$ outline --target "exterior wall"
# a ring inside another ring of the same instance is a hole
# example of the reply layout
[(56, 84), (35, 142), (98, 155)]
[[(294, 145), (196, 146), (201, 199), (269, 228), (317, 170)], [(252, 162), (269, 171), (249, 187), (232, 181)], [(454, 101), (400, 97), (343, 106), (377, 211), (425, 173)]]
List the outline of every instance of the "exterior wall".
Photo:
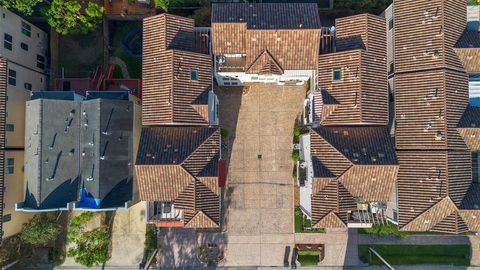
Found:
[(276, 83), (280, 85), (284, 85), (286, 81), (296, 81), (296, 85), (303, 85), (307, 81), (314, 78), (315, 74), (314, 70), (285, 70), (283, 75), (267, 75), (249, 74), (241, 72), (217, 72), (215, 75), (218, 84), (222, 86), (237, 86), (242, 85), (245, 83)]
[(14, 86), (7, 83), (7, 111), (6, 124), (14, 124), (14, 132), (6, 131), (6, 147), (24, 147), (25, 129), (25, 102), (30, 100), (31, 91), (25, 88), (25, 83), (28, 83), (32, 85), (32, 90), (45, 90), (47, 77), (42, 74), (23, 67), (9, 61), (8, 68), (16, 71), (16, 85)]
[[(0, 54), (7, 58), (10, 61), (38, 72), (44, 72), (44, 70), (37, 67), (37, 55), (40, 55), (46, 58), (46, 55), (48, 47), (48, 35), (44, 32), (32, 24), (24, 20), (19, 16), (8, 10), (0, 7)], [(12, 49), (11, 51), (3, 47), (4, 36), (4, 32), (12, 36)], [(22, 22), (27, 23), (31, 28), (31, 33), (30, 37), (22, 33)], [(22, 42), (28, 45), (28, 51), (21, 49), (20, 45)], [(2, 18), (4, 14), (5, 18)]]
[[(387, 69), (389, 68), (390, 64), (394, 62), (394, 51), (395, 53), (394, 46), (394, 42), (395, 28), (390, 29), (389, 25), (391, 20), (395, 24), (393, 12), (394, 14), (394, 5), (392, 4), (384, 11), (384, 15), (386, 23), (387, 43)], [(388, 70), (389, 74), (393, 71), (389, 70)]]
[(3, 222), (3, 233), (2, 239), (16, 234), (20, 232), (23, 224), (30, 218), (33, 217), (33, 214), (15, 211), (15, 204), (18, 202), (23, 200), (24, 193), (23, 182), (24, 173), (22, 168), (24, 163), (24, 151), (7, 151), (5, 153), (5, 165), (8, 159), (14, 159), (14, 174), (8, 174), (6, 169), (4, 176), (5, 186), (4, 199), (5, 207), (3, 211), (3, 216), (11, 215), (11, 220), (7, 222)]

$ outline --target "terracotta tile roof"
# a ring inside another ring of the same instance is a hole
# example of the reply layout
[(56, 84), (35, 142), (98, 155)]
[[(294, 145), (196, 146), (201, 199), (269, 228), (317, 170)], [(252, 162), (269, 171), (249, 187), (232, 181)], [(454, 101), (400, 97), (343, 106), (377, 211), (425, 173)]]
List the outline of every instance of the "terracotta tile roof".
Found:
[[(447, 197), (459, 208), (467, 199), (468, 191), (472, 181), (471, 172), (471, 157), (469, 152), (465, 151), (398, 151), (397, 154), (400, 164), (397, 187), (398, 197), (399, 223), (401, 228), (433, 207), (439, 201)], [(405, 230), (418, 228), (414, 226), (405, 228)]]
[(460, 209), (465, 209), (480, 210), (480, 184), (478, 183), (471, 183), (462, 202), (461, 201)]
[(457, 48), (480, 48), (480, 32), (477, 30), (470, 29), (466, 28), (463, 32), (460, 37), (457, 41), (454, 47)]
[(457, 127), (460, 128), (480, 128), (480, 107), (470, 106), (468, 106), (464, 112), (462, 116), (462, 117), (458, 123)]
[[(136, 165), (172, 165), (181, 164), (186, 160), (210, 138), (214, 139), (218, 132), (218, 128), (198, 127), (174, 127), (164, 126), (162, 127), (143, 127), (138, 151)], [(218, 143), (217, 139), (211, 141)], [(211, 149), (215, 149), (214, 145)]]
[(461, 70), (462, 66), (453, 50), (455, 44), (462, 34), (466, 26), (467, 22), (464, 1), (428, 0), (407, 0), (395, 3), (395, 63), (395, 74), (406, 72), (410, 72), (440, 68), (450, 68), (456, 70)]
[(373, 202), (388, 202), (390, 199), (393, 191), (394, 191), (397, 178), (398, 168), (400, 166), (394, 165), (389, 166), (354, 166), (347, 171), (341, 176), (338, 179), (344, 186), (349, 193), (354, 197), (361, 197), (364, 201)]
[(315, 224), (313, 227), (318, 228), (346, 228), (347, 226), (342, 219), (341, 219), (332, 211), (331, 211)]
[(316, 3), (226, 3), (214, 3), (212, 6), (212, 23), (246, 23), (248, 29), (317, 29), (321, 26)]
[[(316, 4), (300, 4), (296, 3), (284, 4), (275, 3), (275, 4), (261, 3), (257, 4), (213, 4), (212, 19), (212, 49), (215, 54), (246, 54), (245, 69), (248, 69), (267, 49), (277, 64), (282, 70), (312, 70), (317, 68), (321, 29), (317, 8), (311, 8)], [(240, 18), (245, 16), (244, 23), (240, 22)], [(285, 13), (289, 15), (283, 16), (278, 16)], [(255, 13), (249, 9), (256, 9)], [(278, 71), (277, 67), (274, 71)]]
[(355, 198), (360, 198), (366, 202), (379, 201), (388, 203), (394, 190), (399, 166), (396, 157), (393, 142), (386, 127), (320, 127), (311, 130), (311, 150), (314, 172), (314, 181), (312, 199), (312, 223), (318, 227), (342, 227), (346, 225), (347, 211), (356, 209)]
[[(336, 20), (335, 52), (319, 54), (318, 65), (318, 80), (320, 90), (329, 94), (336, 102), (337, 106), (322, 114), (321, 125), (386, 125), (388, 121), (388, 93), (386, 57), (386, 34), (384, 18), (367, 14), (361, 14)], [(333, 74), (334, 69), (340, 69), (340, 78), (334, 81)], [(325, 104), (332, 104), (329, 99), (325, 99)]]
[(466, 72), (480, 72), (480, 47), (476, 47), (474, 48), (456, 48), (454, 49), (456, 53)]
[(459, 212), (460, 216), (467, 225), (470, 231), (474, 231), (476, 232), (480, 231), (480, 220), (479, 222), (480, 216), (480, 210), (460, 210)]
[(253, 73), (262, 75), (265, 74), (269, 74), (282, 75), (284, 71), (281, 67), (273, 57), (268, 51), (269, 50), (265, 50), (263, 53), (258, 56), (258, 57), (247, 70), (247, 73)]
[(470, 151), (476, 151), (480, 150), (480, 107), (468, 106), (463, 115), (457, 126), (457, 129), (460, 135), (463, 139), (467, 146)]
[(185, 227), (200, 228), (218, 228), (218, 225), (211, 219), (201, 211), (200, 211), (185, 225)]
[(319, 135), (352, 163), (362, 165), (393, 165), (398, 164), (396, 157), (393, 140), (387, 127), (350, 127), (324, 126), (326, 127), (315, 128), (314, 131)]
[(197, 52), (192, 19), (166, 14), (144, 19), (143, 62), (143, 86), (142, 123), (146, 125), (178, 124), (191, 125), (208, 125), (208, 94), (211, 89), (212, 77), (212, 70), (211, 55)]
[[(199, 127), (163, 126), (144, 127), (142, 131), (135, 169), (139, 188), (140, 200), (147, 201), (173, 201), (176, 208), (184, 210), (184, 221), (187, 226), (201, 226), (212, 227), (208, 220), (218, 225), (220, 221), (220, 199), (218, 177), (218, 165), (220, 153), (220, 133), (219, 128)], [(203, 214), (195, 218), (199, 211)], [(189, 224), (190, 220), (195, 217), (193, 221)], [(206, 215), (208, 219), (202, 216)]]
[(175, 200), (190, 184), (195, 182), (195, 178), (179, 165), (135, 165), (136, 178), (138, 184), (140, 201), (168, 201)]
[(467, 232), (470, 230), (479, 230), (478, 225), (479, 223), (476, 219), (476, 215), (480, 214), (480, 210), (459, 210), (449, 197), (445, 197), (419, 216), (401, 228), (401, 230), (408, 231), (433, 231), (458, 234)]

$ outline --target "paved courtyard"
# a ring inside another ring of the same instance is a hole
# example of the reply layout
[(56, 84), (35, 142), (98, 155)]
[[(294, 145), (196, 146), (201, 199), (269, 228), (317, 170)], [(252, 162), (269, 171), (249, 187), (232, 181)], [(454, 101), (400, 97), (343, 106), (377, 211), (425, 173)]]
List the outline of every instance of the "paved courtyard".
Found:
[(219, 92), (221, 125), (229, 130), (230, 137), (228, 141), (230, 153), (225, 153), (229, 158), (227, 190), (225, 198), (225, 229), (227, 234), (226, 261), (226, 266), (283, 266), (285, 246), (292, 246), (294, 241), (293, 214), (293, 189), (291, 153), (292, 149), (292, 134), (295, 120), (301, 110), (304, 96), (306, 91), (304, 87), (285, 87), (262, 84), (257, 84), (249, 87), (242, 96), (241, 89), (233, 90), (227, 88)]

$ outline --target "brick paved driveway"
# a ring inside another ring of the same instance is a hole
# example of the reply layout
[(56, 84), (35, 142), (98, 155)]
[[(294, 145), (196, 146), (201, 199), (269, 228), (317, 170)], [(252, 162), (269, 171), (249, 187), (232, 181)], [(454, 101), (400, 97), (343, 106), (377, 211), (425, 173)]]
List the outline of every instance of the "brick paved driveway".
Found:
[(306, 89), (302, 87), (286, 87), (258, 84), (249, 87), (248, 92), (242, 95), (241, 90), (223, 89), (219, 92), (221, 125), (229, 130), (229, 150), (225, 154), (229, 156), (228, 177), (228, 188), (225, 200), (225, 227), (227, 236), (226, 259), (226, 266), (282, 266), (285, 247), (293, 245), (294, 239), (293, 230), (293, 189), (291, 152), (292, 148), (292, 135), (295, 119), (301, 110)]

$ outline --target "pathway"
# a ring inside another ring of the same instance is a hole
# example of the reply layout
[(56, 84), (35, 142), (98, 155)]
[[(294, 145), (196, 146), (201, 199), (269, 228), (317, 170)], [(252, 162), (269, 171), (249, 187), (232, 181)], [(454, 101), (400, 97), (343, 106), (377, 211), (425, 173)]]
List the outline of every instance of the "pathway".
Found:
[(130, 77), (127, 66), (126, 66), (125, 62), (121, 59), (115, 56), (110, 56), (109, 60), (110, 64), (114, 64), (119, 66), (122, 72), (123, 78), (127, 79), (130, 78)]
[(293, 225), (293, 189), (291, 152), (292, 148), (292, 135), (295, 119), (300, 111), (305, 93), (305, 87), (294, 87), (278, 86), (271, 84), (256, 84), (249, 87), (248, 94), (240, 95), (233, 89), (224, 89), (219, 94), (221, 126), (228, 129), (233, 138), (230, 139), (231, 153), (228, 170), (228, 186), (225, 205), (225, 226), (227, 235), (226, 266), (283, 266), (285, 248), (294, 244)]

